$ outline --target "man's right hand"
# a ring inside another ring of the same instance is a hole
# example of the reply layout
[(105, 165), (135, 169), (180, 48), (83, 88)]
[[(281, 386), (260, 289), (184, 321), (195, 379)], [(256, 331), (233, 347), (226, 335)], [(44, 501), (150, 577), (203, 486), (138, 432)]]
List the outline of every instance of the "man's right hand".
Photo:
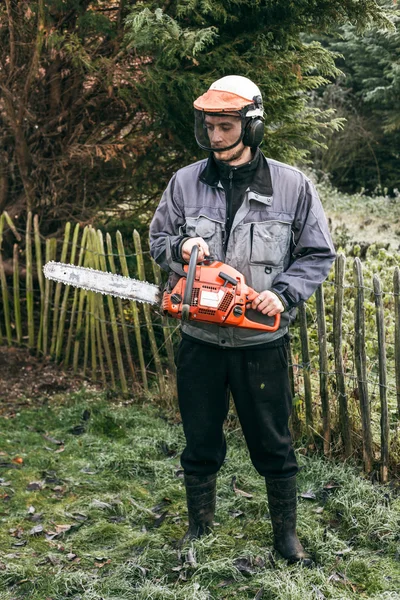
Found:
[(197, 262), (201, 262), (210, 254), (208, 245), (203, 238), (199, 237), (191, 238), (187, 239), (182, 246), (181, 252), (182, 258), (187, 262), (189, 262), (191, 253), (193, 247), (197, 245), (199, 248), (199, 250)]

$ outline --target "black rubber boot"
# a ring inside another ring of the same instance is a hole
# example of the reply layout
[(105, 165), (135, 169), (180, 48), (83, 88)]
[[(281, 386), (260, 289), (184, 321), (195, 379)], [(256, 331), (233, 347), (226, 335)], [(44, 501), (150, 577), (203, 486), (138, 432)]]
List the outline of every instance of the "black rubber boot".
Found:
[(297, 493), (296, 484), (296, 476), (282, 479), (271, 479), (265, 478), (267, 489), (268, 501), (274, 536), (274, 547), (283, 558), (287, 559), (289, 563), (300, 563), (304, 566), (309, 567), (313, 564), (311, 557), (307, 554), (298, 538), (296, 531)]
[(204, 534), (209, 533), (212, 527), (215, 512), (216, 496), (216, 483), (217, 475), (200, 476), (188, 475), (184, 474), (184, 478), (188, 511), (189, 522), (189, 526), (188, 530), (182, 539), (181, 544), (191, 540), (200, 538)]

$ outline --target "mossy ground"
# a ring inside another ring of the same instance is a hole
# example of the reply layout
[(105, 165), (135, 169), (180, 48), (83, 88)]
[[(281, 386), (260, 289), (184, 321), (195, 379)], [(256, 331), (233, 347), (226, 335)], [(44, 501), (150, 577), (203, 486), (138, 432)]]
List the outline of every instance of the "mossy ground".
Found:
[[(181, 425), (167, 420), (154, 405), (112, 401), (84, 390), (53, 399), (46, 407), (23, 409), (12, 418), (0, 419), (1, 452), (0, 457), (0, 596), (2, 600), (59, 600), (204, 599), (255, 598), (259, 600), (400, 599), (400, 498), (393, 486), (374, 485), (364, 479), (354, 466), (300, 456), (299, 489), (315, 499), (299, 498), (299, 534), (315, 557), (317, 566), (311, 570), (288, 565), (272, 553), (272, 539), (264, 483), (251, 466), (239, 427), (227, 430), (229, 453), (218, 479), (216, 520), (214, 532), (180, 551), (176, 543), (185, 531), (187, 514), (179, 458), (184, 441)], [(232, 478), (236, 476), (236, 488), (251, 494), (250, 498), (233, 491)]]

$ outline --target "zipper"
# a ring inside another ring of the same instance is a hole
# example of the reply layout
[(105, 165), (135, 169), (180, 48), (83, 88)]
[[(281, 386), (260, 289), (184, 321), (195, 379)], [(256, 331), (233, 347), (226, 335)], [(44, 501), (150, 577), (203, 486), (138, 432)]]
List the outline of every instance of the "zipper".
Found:
[(229, 173), (229, 182), (230, 180), (229, 187), (230, 191), (233, 187), (233, 168)]

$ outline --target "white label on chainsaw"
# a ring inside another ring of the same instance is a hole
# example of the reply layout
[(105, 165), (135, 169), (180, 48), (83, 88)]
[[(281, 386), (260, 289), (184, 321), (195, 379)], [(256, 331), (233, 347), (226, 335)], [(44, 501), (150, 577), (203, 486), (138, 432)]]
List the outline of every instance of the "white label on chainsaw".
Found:
[(202, 306), (212, 308), (217, 308), (224, 295), (224, 291), (219, 289), (219, 292), (213, 292), (201, 290), (200, 296), (200, 300), (199, 304)]

